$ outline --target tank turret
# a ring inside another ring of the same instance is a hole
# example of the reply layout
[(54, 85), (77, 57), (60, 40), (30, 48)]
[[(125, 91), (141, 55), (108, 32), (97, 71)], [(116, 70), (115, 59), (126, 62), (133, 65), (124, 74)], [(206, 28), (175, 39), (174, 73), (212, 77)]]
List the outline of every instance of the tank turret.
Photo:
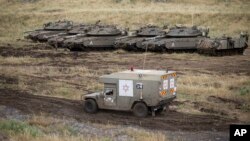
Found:
[(53, 46), (57, 48), (59, 47), (59, 48), (64, 46), (63, 43), (66, 40), (70, 38), (73, 38), (78, 36), (82, 36), (86, 35), (87, 32), (91, 30), (91, 29), (96, 27), (98, 25), (92, 24), (81, 24), (77, 25), (73, 26), (74, 27), (65, 34), (56, 36), (49, 39), (48, 38), (48, 43)]
[(167, 33), (163, 30), (164, 29), (157, 26), (145, 26), (147, 27), (143, 27), (138, 30), (137, 29), (137, 34), (138, 36), (151, 37), (158, 36), (166, 34)]
[(91, 31), (91, 27), (92, 28), (96, 25), (88, 25), (84, 24), (80, 24), (75, 26), (70, 30), (69, 29), (68, 34), (72, 35), (81, 34), (86, 34), (90, 29)]
[(177, 25), (174, 27), (170, 28), (168, 34), (167, 32), (166, 36), (171, 37), (195, 37), (204, 35), (203, 31), (202, 30), (197, 28), (197, 26), (188, 27), (184, 26)]
[(68, 21), (64, 20), (65, 21), (49, 22), (44, 24), (43, 29), (40, 29), (32, 31), (27, 33), (28, 35), (25, 36), (25, 38), (30, 39), (34, 41), (44, 42), (48, 40), (50, 38), (54, 37), (58, 35), (66, 34), (68, 30), (72, 29), (73, 27), (73, 23), (72, 21)]
[(87, 35), (92, 36), (113, 36), (120, 35), (122, 32), (118, 29), (115, 27), (110, 26), (104, 27), (106, 26), (99, 26), (101, 27), (97, 27), (92, 29), (88, 32), (87, 31)]
[(163, 30), (165, 29), (157, 26), (149, 25), (148, 26), (142, 27), (137, 30), (136, 30), (132, 32), (131, 31), (128, 33), (134, 33), (129, 36), (123, 37), (116, 40), (115, 45), (116, 48), (121, 48), (127, 50), (131, 50), (136, 51), (141, 49), (136, 46), (142, 44), (140, 43), (150, 38), (158, 36), (163, 36), (167, 33)]
[(140, 48), (140, 50), (145, 50), (161, 52), (166, 52), (164, 51), (171, 52), (193, 52), (197, 50), (197, 45), (199, 42), (201, 40), (207, 37), (208, 33), (208, 28), (199, 28), (196, 26), (188, 27), (180, 25), (176, 25), (175, 27), (170, 28), (166, 34), (162, 36), (157, 36), (144, 41), (140, 43), (137, 43), (137, 48)]

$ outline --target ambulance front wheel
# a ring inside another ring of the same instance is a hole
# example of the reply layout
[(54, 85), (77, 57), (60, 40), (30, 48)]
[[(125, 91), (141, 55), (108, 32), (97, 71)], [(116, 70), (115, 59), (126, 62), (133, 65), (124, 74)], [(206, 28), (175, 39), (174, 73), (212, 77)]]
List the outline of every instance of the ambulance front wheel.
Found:
[(144, 103), (140, 102), (139, 102), (135, 104), (133, 108), (133, 114), (138, 117), (146, 117), (148, 113), (148, 108)]
[(87, 99), (84, 103), (84, 108), (85, 112), (90, 113), (96, 113), (98, 109), (98, 107), (96, 103), (93, 99)]

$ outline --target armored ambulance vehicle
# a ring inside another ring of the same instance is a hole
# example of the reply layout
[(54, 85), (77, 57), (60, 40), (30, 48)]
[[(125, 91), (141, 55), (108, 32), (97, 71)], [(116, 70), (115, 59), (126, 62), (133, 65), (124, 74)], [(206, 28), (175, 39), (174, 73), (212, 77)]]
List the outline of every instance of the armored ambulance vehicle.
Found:
[(84, 102), (84, 110), (89, 113), (95, 113), (99, 109), (107, 109), (125, 111), (132, 111), (136, 117), (144, 117), (151, 113), (154, 117), (156, 112), (161, 113), (168, 105), (172, 100), (176, 98), (176, 71), (151, 70), (146, 70), (132, 69), (130, 70), (124, 71), (102, 76), (101, 75), (100, 80), (104, 85), (104, 89), (103, 91), (85, 95), (83, 95), (82, 99)]

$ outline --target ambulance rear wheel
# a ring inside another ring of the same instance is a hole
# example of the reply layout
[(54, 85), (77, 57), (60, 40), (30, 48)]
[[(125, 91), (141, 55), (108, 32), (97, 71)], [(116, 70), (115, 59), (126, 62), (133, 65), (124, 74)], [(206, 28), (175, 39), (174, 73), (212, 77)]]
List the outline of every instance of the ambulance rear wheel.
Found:
[(133, 114), (138, 117), (146, 117), (148, 113), (148, 108), (144, 103), (140, 102), (138, 103), (136, 103), (133, 108)]
[(90, 113), (96, 113), (98, 109), (96, 102), (92, 99), (87, 99), (84, 103), (84, 108), (85, 112)]

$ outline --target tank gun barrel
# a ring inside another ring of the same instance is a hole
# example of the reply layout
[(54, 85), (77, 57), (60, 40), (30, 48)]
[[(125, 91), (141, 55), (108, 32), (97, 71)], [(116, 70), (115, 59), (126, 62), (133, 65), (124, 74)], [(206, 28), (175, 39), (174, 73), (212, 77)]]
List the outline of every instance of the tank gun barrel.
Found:
[[(25, 33), (29, 33), (34, 31), (24, 31), (26, 32), (22, 32)], [(36, 30), (35, 29), (35, 31), (36, 31)]]
[(42, 31), (44, 29), (37, 29), (35, 30), (31, 31), (33, 30), (22, 32), (25, 33), (23, 34), (32, 32), (37, 31)]
[(85, 36), (87, 34), (75, 34), (77, 35), (73, 35), (65, 37), (66, 39), (71, 38), (82, 36)]
[(54, 37), (63, 35), (67, 35), (67, 33), (61, 33), (57, 34), (49, 36), (50, 37)]
[(161, 35), (153, 37), (150, 38), (146, 38), (145, 41), (152, 40), (156, 40), (157, 39), (166, 37), (166, 35)]
[(137, 37), (134, 35), (133, 36), (129, 36), (119, 37), (115, 39), (118, 40), (119, 40), (131, 37)]

